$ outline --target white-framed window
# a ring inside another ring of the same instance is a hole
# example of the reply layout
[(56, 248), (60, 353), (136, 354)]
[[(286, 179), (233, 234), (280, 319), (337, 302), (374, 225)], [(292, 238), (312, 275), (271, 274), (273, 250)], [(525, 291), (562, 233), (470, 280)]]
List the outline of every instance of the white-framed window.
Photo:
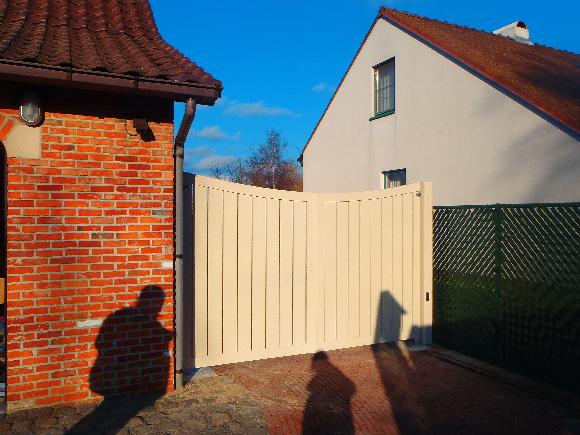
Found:
[(374, 73), (374, 116), (379, 116), (394, 113), (395, 109), (395, 59), (392, 58), (373, 67)]
[(384, 171), (382, 172), (383, 176), (384, 183), (383, 187), (386, 189), (388, 188), (392, 188), (401, 186), (406, 185), (406, 167), (401, 169)]

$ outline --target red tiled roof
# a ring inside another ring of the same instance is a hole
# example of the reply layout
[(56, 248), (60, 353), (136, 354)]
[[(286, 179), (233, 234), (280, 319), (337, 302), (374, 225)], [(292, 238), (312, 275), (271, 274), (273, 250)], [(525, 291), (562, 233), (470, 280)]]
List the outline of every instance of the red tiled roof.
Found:
[[(534, 108), (542, 112), (576, 135), (580, 135), (580, 55), (540, 45), (526, 45), (506, 37), (483, 31), (382, 7), (379, 11), (377, 19), (383, 18), (426, 43), (462, 63), (476, 73), (502, 88)], [(298, 159), (301, 163), (304, 152), (333, 99), (334, 95), (303, 149)], [(366, 37), (359, 50), (366, 41)], [(346, 77), (347, 71), (342, 80)]]
[(576, 132), (580, 134), (580, 55), (539, 45), (527, 45), (506, 37), (491, 33), (423, 17), (391, 9), (381, 8), (378, 15), (416, 35), (474, 70)]
[(221, 83), (162, 39), (156, 26), (148, 0), (0, 0), (0, 62), (23, 62), (42, 67), (66, 67), (85, 72), (108, 73), (129, 77), (135, 80), (157, 80), (174, 84), (192, 84), (222, 89)]

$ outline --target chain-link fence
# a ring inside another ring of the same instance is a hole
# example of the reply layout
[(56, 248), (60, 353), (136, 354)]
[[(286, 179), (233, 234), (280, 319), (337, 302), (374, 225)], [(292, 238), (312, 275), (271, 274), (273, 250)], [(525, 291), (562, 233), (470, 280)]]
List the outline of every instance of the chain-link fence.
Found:
[(556, 204), (434, 207), (434, 245), (435, 289), (434, 340), (441, 345), (562, 387), (580, 393), (580, 203)]

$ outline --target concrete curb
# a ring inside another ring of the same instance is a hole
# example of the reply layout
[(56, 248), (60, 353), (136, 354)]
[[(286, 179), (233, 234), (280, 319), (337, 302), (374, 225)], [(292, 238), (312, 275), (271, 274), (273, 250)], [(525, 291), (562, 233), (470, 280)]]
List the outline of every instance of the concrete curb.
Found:
[(427, 351), (429, 354), (453, 364), (495, 379), (501, 382), (525, 391), (530, 394), (551, 401), (576, 412), (580, 412), (580, 397), (574, 394), (558, 388), (529, 378), (502, 368), (495, 366), (465, 355), (449, 350), (433, 344)]

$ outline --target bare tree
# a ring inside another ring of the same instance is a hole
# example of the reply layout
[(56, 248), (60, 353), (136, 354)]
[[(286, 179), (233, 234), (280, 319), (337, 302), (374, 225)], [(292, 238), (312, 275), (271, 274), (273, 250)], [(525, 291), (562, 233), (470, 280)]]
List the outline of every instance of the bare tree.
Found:
[(248, 184), (245, 170), (244, 161), (238, 158), (230, 162), (225, 163), (220, 165), (214, 166), (209, 169), (210, 176), (216, 178), (234, 182), (239, 183)]
[(210, 175), (214, 177), (240, 183), (282, 190), (302, 191), (302, 177), (301, 170), (295, 162), (288, 159), (284, 159), (283, 154), (288, 144), (275, 129), (266, 132), (266, 142), (258, 146), (252, 154), (245, 160), (239, 159), (211, 168)]

